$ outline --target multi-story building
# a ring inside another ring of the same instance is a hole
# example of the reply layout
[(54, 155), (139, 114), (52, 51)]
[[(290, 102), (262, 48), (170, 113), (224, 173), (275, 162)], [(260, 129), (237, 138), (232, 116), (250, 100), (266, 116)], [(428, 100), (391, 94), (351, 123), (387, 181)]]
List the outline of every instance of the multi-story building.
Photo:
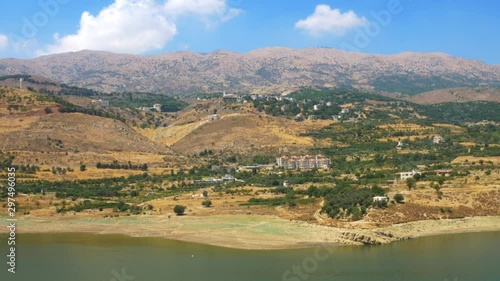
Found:
[(295, 169), (299, 170), (314, 169), (328, 169), (331, 163), (331, 160), (321, 155), (311, 156), (313, 155), (307, 155), (303, 156), (292, 156), (290, 157), (286, 156), (278, 157), (277, 160), (278, 167), (282, 167), (286, 169)]

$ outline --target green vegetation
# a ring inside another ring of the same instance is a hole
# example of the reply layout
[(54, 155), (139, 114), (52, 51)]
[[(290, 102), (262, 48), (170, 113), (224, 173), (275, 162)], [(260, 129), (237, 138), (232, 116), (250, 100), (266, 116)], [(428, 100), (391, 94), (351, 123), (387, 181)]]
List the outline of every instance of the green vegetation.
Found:
[(124, 118), (118, 114), (109, 112), (99, 108), (85, 108), (74, 104), (69, 102), (61, 97), (53, 95), (47, 94), (37, 94), (36, 97), (38, 101), (44, 101), (53, 102), (59, 104), (59, 112), (64, 113), (80, 113), (90, 115), (119, 120), (125, 122)]
[(404, 196), (401, 194), (399, 193), (395, 195), (394, 198), (395, 201), (400, 204), (404, 203)]
[(210, 200), (204, 200), (202, 203), (202, 205), (208, 208), (212, 206), (212, 201)]
[[(441, 122), (453, 124), (462, 124), (465, 122), (477, 122), (485, 120), (500, 122), (500, 117), (497, 113), (500, 109), (499, 103), (490, 102), (447, 103), (431, 105), (421, 105), (403, 101), (399, 101), (394, 99), (374, 94), (363, 93), (355, 90), (337, 89), (323, 89), (317, 90), (308, 88), (304, 88), (287, 96), (286, 99), (279, 101), (275, 99), (259, 99), (252, 101), (256, 109), (267, 114), (278, 116), (292, 117), (300, 113), (306, 117), (312, 115), (317, 119), (332, 119), (332, 116), (338, 116), (340, 111), (340, 106), (344, 104), (353, 104), (349, 113), (342, 114), (340, 119), (345, 121), (351, 118), (356, 119), (358, 116), (356, 112), (365, 114), (368, 120), (375, 120), (387, 122), (394, 122), (394, 116), (407, 120), (413, 119), (417, 122)], [(380, 104), (370, 104), (373, 108), (367, 112), (364, 107), (368, 105), (368, 101), (374, 101)], [(428, 120), (420, 120), (416, 118), (416, 113), (423, 116), (427, 116)], [(314, 110), (314, 105), (320, 105), (319, 110)], [(414, 85), (414, 83), (402, 83), (402, 85)], [(325, 104), (330, 102), (329, 106)], [(289, 100), (291, 97), (293, 101)]]
[(155, 94), (151, 93), (135, 92), (125, 92), (123, 93), (113, 93), (106, 96), (106, 97), (110, 102), (110, 106), (118, 107), (131, 108), (147, 107), (151, 107), (155, 104), (162, 104), (162, 112), (176, 112), (181, 110), (187, 107), (187, 103), (176, 98), (164, 95)]
[(173, 210), (175, 214), (179, 216), (184, 215), (184, 214), (186, 207), (187, 206), (177, 205), (176, 205)]
[(148, 166), (147, 164), (143, 164), (137, 165), (133, 164), (129, 161), (125, 164), (126, 163), (121, 164), (117, 162), (119, 161), (114, 160), (113, 163), (102, 163), (98, 162), (96, 165), (97, 170), (98, 169), (116, 169), (135, 170), (141, 170), (146, 171), (148, 170)]
[(325, 200), (325, 204), (322, 208), (322, 212), (333, 218), (350, 218), (353, 220), (360, 220), (366, 213), (367, 208), (371, 206), (382, 207), (386, 207), (386, 202), (374, 205), (373, 200), (373, 196), (380, 196), (384, 195), (385, 191), (377, 186), (373, 186), (372, 188), (354, 188), (348, 185), (338, 186), (328, 189), (320, 189), (308, 188), (308, 195), (318, 197), (323, 196)]
[(458, 125), (462, 124), (465, 122), (477, 122), (485, 120), (500, 122), (500, 117), (498, 113), (500, 110), (500, 104), (496, 102), (468, 102), (466, 103), (445, 103), (433, 105), (414, 105), (415, 111), (422, 115), (426, 116), (431, 120), (438, 122), (443, 122)]

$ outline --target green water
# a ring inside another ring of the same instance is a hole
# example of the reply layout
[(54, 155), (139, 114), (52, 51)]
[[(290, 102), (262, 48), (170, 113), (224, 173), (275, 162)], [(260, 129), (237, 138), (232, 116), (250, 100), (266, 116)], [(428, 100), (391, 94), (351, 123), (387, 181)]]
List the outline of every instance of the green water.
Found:
[[(6, 257), (7, 253), (6, 235), (0, 235), (1, 255), (1, 266), (0, 280), (5, 281), (147, 281), (180, 281), (189, 280), (212, 281), (236, 281), (253, 280), (257, 281), (288, 280), (336, 280), (345, 281), (364, 280), (387, 281), (463, 281), (467, 280), (484, 281), (500, 281), (500, 232), (427, 237), (380, 246), (322, 248), (310, 249), (262, 251), (237, 250), (152, 238), (134, 238), (114, 235), (68, 234), (18, 234), (17, 263), (16, 274), (7, 273)], [(295, 265), (301, 271), (295, 275), (292, 271)]]

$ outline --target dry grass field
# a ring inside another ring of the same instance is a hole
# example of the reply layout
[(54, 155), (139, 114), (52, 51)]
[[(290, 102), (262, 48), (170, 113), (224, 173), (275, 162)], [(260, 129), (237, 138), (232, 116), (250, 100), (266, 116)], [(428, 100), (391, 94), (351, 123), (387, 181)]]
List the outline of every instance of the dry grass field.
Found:
[(291, 150), (303, 150), (316, 144), (312, 138), (300, 136), (300, 134), (316, 128), (320, 128), (332, 123), (334, 121), (306, 121), (298, 123), (294, 121), (267, 116), (260, 116), (253, 114), (234, 114), (230, 115), (222, 115), (221, 119), (204, 123), (200, 126), (190, 127), (195, 129), (175, 143), (172, 147), (173, 150), (183, 153), (197, 153), (206, 149), (217, 150), (228, 150), (238, 152), (247, 152), (254, 149), (269, 148), (273, 148), (277, 149), (284, 148)]

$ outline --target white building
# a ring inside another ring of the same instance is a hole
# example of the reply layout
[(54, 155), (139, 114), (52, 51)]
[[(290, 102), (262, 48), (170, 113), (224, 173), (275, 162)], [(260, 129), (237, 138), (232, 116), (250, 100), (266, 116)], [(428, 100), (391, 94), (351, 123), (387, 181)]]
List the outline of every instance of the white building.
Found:
[(400, 174), (400, 178), (401, 180), (405, 180), (409, 178), (411, 178), (415, 175), (417, 174), (421, 175), (422, 174), (419, 170), (415, 170), (415, 169), (410, 172), (401, 172)]
[(229, 174), (227, 174), (223, 176), (222, 179), (223, 182), (234, 182), (236, 180), (235, 177)]
[(109, 101), (100, 99), (98, 100), (92, 100), (92, 103), (100, 106), (104, 106), (109, 107)]
[(445, 141), (445, 139), (439, 135), (435, 135), (433, 138), (433, 143), (436, 144), (444, 143)]
[(387, 203), (388, 201), (388, 197), (384, 196), (377, 196), (373, 197), (373, 202), (383, 202)]
[(154, 103), (153, 108), (159, 112), (162, 112), (162, 105), (160, 104), (155, 104)]
[(279, 157), (276, 159), (278, 166), (287, 169), (295, 169), (299, 170), (304, 169), (328, 169), (331, 163), (330, 159), (321, 155), (311, 156), (313, 155), (306, 155), (304, 156), (293, 156), (289, 157), (285, 156)]
[(214, 121), (220, 119), (219, 116), (220, 115), (215, 114), (213, 115), (208, 116), (208, 121)]

